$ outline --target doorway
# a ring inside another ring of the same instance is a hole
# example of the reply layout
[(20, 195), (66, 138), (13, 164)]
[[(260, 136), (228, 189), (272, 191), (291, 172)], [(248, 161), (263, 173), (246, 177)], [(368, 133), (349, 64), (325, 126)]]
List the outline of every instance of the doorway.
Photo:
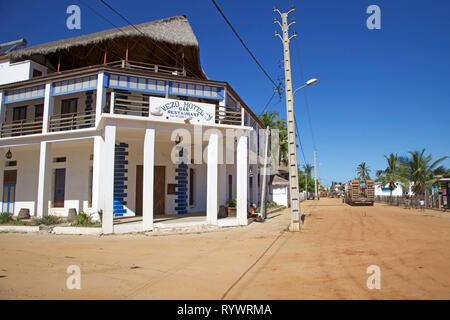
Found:
[(54, 205), (53, 205), (55, 208), (60, 207), (60, 208), (64, 207), (65, 191), (65, 175), (66, 171), (65, 167), (60, 169), (56, 169), (55, 172), (54, 196)]
[[(154, 166), (154, 189), (153, 193), (154, 205), (154, 215), (161, 215), (165, 214), (165, 166)], [(136, 216), (142, 216), (143, 194), (143, 165), (137, 165), (136, 174), (136, 208), (135, 212)]]
[(2, 212), (7, 212), (11, 214), (14, 214), (15, 195), (15, 191), (17, 178), (17, 170), (5, 170), (4, 172), (3, 195), (3, 205)]

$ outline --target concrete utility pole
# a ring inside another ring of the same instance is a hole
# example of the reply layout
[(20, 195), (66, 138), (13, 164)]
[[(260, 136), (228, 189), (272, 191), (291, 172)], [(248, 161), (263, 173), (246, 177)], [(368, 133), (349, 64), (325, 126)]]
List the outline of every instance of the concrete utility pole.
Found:
[(266, 219), (266, 199), (267, 173), (268, 153), (268, 147), (270, 132), (270, 127), (267, 127), (266, 130), (265, 144), (264, 153), (264, 159), (263, 174), (261, 202), (261, 208), (260, 206), (261, 214), (263, 219)]
[(283, 41), (284, 57), (285, 85), (287, 118), (288, 144), (288, 152), (290, 192), (291, 208), (291, 216), (290, 231), (301, 231), (302, 227), (300, 216), (300, 204), (298, 178), (298, 169), (296, 143), (293, 103), (293, 97), (291, 71), (290, 56), (289, 43), (292, 38), (296, 36), (295, 31), (291, 37), (289, 37), (289, 27), (293, 24), (295, 24), (295, 20), (288, 24), (288, 15), (296, 9), (293, 8), (286, 13), (282, 13), (276, 8), (274, 8), (274, 12), (278, 12), (282, 19), (282, 24), (274, 17), (274, 23), (278, 23), (281, 28), (283, 33), (283, 38), (275, 30), (275, 36), (277, 36)]
[(314, 151), (314, 175), (315, 191), (315, 199), (318, 199), (318, 195), (317, 182), (317, 167), (316, 163), (317, 151)]
[(306, 165), (305, 167), (305, 183), (306, 199), (304, 200), (308, 200), (308, 176), (306, 168)]
[(317, 168), (318, 178), (318, 200), (320, 200), (320, 164), (319, 162), (319, 167)]

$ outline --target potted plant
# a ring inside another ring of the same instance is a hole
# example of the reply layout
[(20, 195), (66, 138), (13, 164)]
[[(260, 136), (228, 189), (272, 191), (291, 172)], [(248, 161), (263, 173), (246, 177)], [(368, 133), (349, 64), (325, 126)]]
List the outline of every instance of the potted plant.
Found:
[(231, 200), (227, 201), (227, 212), (229, 217), (235, 217), (236, 215), (236, 199), (229, 199)]

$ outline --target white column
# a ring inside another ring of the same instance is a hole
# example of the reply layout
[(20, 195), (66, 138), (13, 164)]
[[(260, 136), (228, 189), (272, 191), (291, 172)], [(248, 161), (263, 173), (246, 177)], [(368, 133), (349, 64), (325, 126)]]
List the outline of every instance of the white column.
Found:
[(237, 192), (237, 218), (240, 225), (247, 225), (247, 216), (248, 180), (248, 137), (244, 135), (239, 137), (238, 136), (237, 155), (237, 169), (236, 174), (237, 186), (236, 184)]
[(209, 138), (209, 141), (207, 151), (207, 216), (207, 223), (210, 224), (217, 225), (218, 207), (218, 156), (219, 150), (218, 146), (219, 144), (218, 137), (218, 133), (212, 133)]
[(103, 233), (113, 233), (113, 203), (114, 181), (114, 165), (115, 147), (116, 127), (112, 125), (105, 125), (105, 139), (103, 149), (103, 155), (104, 157), (102, 162), (103, 166), (103, 170), (102, 187), (101, 189), (103, 194), (103, 218), (102, 225)]
[(93, 210), (97, 211), (97, 212), (103, 209), (103, 206), (101, 194), (102, 172), (103, 163), (102, 158), (103, 160), (103, 146), (104, 142), (102, 136), (94, 136), (93, 147), (93, 175), (92, 180), (93, 178), (92, 185), (92, 206)]
[(38, 184), (37, 207), (37, 217), (41, 218), (48, 215), (48, 209), (50, 197), (50, 187), (52, 184), (51, 179), (52, 175), (51, 166), (51, 142), (41, 142), (40, 145), (39, 173), (38, 178)]
[(219, 163), (218, 168), (219, 174), (218, 181), (219, 205), (225, 205), (227, 201), (228, 180), (227, 175), (226, 154), (226, 146), (224, 146), (223, 141), (222, 139), (222, 143), (219, 146)]
[(0, 91), (0, 124), (3, 124), (5, 121), (6, 108), (5, 99), (5, 93), (4, 91)]
[(154, 193), (154, 162), (155, 140), (155, 128), (147, 128), (145, 132), (144, 146), (143, 165), (143, 204), (142, 208), (143, 216), (143, 230), (153, 230), (154, 201), (153, 197)]
[(52, 95), (51, 96), (52, 83), (46, 83), (45, 88), (44, 98), (43, 117), (43, 131), (41, 132), (45, 133), (49, 132), (50, 119), (53, 114), (54, 108), (54, 99)]
[(102, 72), (98, 74), (97, 83), (96, 97), (96, 101), (95, 126), (97, 127), (100, 121), (103, 108), (105, 106), (106, 100), (106, 89), (104, 86), (104, 73)]

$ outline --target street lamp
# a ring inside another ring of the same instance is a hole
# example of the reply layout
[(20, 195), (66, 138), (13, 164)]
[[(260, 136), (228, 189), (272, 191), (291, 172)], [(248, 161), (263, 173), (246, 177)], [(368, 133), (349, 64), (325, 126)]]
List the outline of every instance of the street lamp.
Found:
[(318, 79), (314, 78), (313, 78), (309, 80), (304, 84), (305, 85), (298, 87), (300, 88), (295, 89), (293, 93), (294, 94), (299, 90), (307, 86), (308, 86), (312, 85), (318, 82)]

